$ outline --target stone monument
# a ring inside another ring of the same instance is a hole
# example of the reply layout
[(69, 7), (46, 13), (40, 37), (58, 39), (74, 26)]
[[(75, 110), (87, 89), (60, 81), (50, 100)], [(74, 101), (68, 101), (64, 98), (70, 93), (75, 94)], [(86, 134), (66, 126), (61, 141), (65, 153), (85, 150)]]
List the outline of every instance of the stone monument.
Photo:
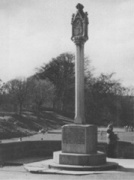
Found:
[[(97, 151), (97, 127), (94, 125), (90, 125), (86, 124), (85, 118), (84, 107), (84, 44), (88, 39), (88, 20), (87, 13), (83, 12), (83, 5), (79, 4), (76, 6), (77, 10), (76, 14), (73, 14), (72, 19), (72, 41), (75, 43), (76, 47), (75, 76), (75, 115), (74, 124), (66, 125), (62, 127), (62, 150), (53, 153), (53, 159), (48, 162), (47, 167), (52, 169), (56, 169), (72, 171), (74, 172), (75, 170), (85, 172), (83, 171), (96, 170), (105, 170), (117, 168), (117, 163), (106, 162), (106, 157), (105, 153)], [(38, 170), (28, 168), (32, 173)], [(46, 164), (44, 168), (44, 172), (46, 172)], [(55, 174), (55, 170), (50, 170), (53, 171)], [(39, 168), (39, 173), (41, 171)], [(51, 172), (48, 170), (49, 174)]]
[(76, 14), (73, 14), (72, 19), (72, 35), (71, 40), (75, 43), (76, 47), (75, 73), (75, 115), (74, 124), (72, 124), (66, 125), (62, 127), (62, 150), (58, 152), (54, 152), (53, 156), (53, 164), (50, 165), (50, 167), (55, 168), (69, 169), (78, 170), (89, 170), (93, 168), (98, 168), (105, 167), (106, 163), (106, 157), (105, 153), (99, 152), (97, 150), (97, 127), (94, 125), (90, 125), (86, 124), (85, 118), (84, 105), (84, 45), (85, 43), (88, 39), (88, 20), (87, 13), (83, 11), (83, 5), (79, 4), (76, 6), (77, 10)]

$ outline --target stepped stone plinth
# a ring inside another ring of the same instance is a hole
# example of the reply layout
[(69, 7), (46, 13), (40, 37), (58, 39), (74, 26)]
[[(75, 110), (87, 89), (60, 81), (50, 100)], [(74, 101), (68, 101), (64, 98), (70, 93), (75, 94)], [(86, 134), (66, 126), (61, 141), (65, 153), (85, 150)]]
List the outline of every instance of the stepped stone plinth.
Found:
[(71, 165), (86, 166), (84, 165), (89, 166), (91, 166), (102, 165), (106, 163), (106, 158), (105, 154), (101, 152), (97, 152), (96, 154), (84, 154), (68, 153), (63, 153), (60, 151), (56, 152), (55, 151), (53, 156), (54, 158), (54, 162), (58, 164)]
[(59, 164), (74, 165), (84, 165), (89, 166), (98, 165), (106, 163), (106, 156), (104, 153), (98, 152), (97, 151), (97, 127), (94, 125), (82, 125), (74, 124), (71, 124), (63, 126), (62, 131), (62, 151), (60, 152), (54, 152), (53, 156), (54, 158), (54, 162)]
[(98, 152), (97, 149), (97, 127), (94, 125), (86, 125), (71, 124), (63, 126), (62, 131), (62, 150), (53, 153), (53, 159), (52, 163), (49, 164), (49, 168), (56, 169), (65, 170), (80, 171), (101, 170), (105, 170), (114, 169), (118, 167), (117, 163), (114, 163), (106, 162), (106, 154), (102, 152)]
[(101, 165), (106, 163), (106, 157), (105, 153), (101, 152), (97, 152), (97, 127), (94, 125), (82, 125), (74, 124), (71, 124), (63, 126), (62, 131), (62, 151), (56, 152), (53, 153), (53, 157), (54, 163), (65, 165), (88, 166), (92, 166)]

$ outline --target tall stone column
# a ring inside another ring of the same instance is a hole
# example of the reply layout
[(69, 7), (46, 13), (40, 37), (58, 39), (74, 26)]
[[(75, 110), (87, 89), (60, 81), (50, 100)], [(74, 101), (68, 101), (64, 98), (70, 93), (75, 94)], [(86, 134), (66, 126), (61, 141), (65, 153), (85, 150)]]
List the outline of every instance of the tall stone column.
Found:
[(76, 44), (76, 53), (75, 70), (75, 117), (74, 122), (77, 124), (83, 124), (87, 123), (85, 121), (85, 117), (84, 102), (85, 98), (84, 100), (84, 42), (80, 41), (82, 42), (75, 42)]
[(87, 13), (84, 13), (83, 10), (83, 5), (79, 4), (75, 7), (78, 9), (76, 14), (73, 14), (72, 19), (72, 40), (76, 45), (76, 51), (75, 70), (75, 121), (74, 119), (75, 124), (86, 124), (85, 119), (84, 100), (84, 43), (87, 41), (88, 37), (87, 33), (88, 31), (88, 22)]

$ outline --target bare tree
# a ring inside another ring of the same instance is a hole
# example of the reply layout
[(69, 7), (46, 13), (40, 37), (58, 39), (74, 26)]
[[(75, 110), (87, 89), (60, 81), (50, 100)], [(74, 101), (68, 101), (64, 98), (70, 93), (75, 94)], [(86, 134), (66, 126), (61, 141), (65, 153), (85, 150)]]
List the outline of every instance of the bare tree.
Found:
[(33, 77), (28, 80), (29, 84), (29, 91), (27, 100), (29, 101), (29, 106), (33, 107), (32, 108), (36, 113), (39, 118), (40, 116), (40, 114), (43, 108), (43, 107), (52, 106), (54, 97), (54, 90), (55, 92), (54, 86), (50, 81), (46, 80), (36, 79), (38, 78)]
[(22, 110), (24, 103), (25, 103), (28, 91), (28, 81), (23, 79), (14, 79), (6, 83), (5, 87), (6, 89), (6, 93), (9, 95), (11, 102), (14, 106), (14, 108), (19, 114), (20, 115), (22, 114)]

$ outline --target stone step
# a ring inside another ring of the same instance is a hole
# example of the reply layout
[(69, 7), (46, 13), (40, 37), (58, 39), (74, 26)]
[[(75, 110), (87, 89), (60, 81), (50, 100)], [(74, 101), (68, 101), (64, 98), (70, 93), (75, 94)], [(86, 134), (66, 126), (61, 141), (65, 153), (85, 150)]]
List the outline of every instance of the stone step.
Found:
[(106, 163), (106, 157), (105, 153), (101, 152), (97, 152), (96, 154), (85, 154), (69, 153), (64, 153), (60, 151), (56, 152), (54, 152), (53, 155), (54, 162), (58, 164), (73, 165), (84, 165), (88, 166), (101, 165)]

